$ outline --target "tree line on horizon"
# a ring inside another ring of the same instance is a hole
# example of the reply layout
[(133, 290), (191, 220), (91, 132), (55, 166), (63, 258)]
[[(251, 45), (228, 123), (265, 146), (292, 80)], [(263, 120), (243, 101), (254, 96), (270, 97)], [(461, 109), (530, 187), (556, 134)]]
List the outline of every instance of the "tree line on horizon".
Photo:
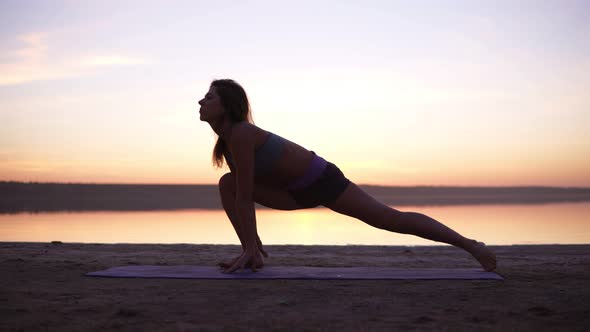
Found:
[[(0, 181), (0, 213), (71, 211), (132, 211), (198, 209), (222, 209), (217, 185), (135, 184), (95, 184)], [(393, 206), (499, 204), (531, 204), (565, 202), (590, 202), (590, 188), (528, 187), (472, 187), (426, 186), (405, 187), (358, 185), (382, 203)], [(261, 205), (256, 205), (260, 208), (266, 208)]]

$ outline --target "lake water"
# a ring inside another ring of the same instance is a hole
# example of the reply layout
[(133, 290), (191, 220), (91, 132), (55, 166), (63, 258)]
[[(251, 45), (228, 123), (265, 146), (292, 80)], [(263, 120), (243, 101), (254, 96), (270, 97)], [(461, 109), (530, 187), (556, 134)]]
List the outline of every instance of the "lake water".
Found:
[[(223, 210), (180, 210), (176, 211), (136, 212), (89, 212), (0, 214), (0, 241), (48, 242), (52, 241), (94, 243), (181, 243), (204, 244), (239, 244), (239, 240)], [(493, 245), (528, 244), (590, 244), (590, 202), (528, 205), (478, 205), (395, 207), (399, 210), (420, 212), (438, 220), (467, 237), (474, 238)], [(317, 208), (295, 211), (280, 211), (260, 208), (256, 213), (259, 234), (264, 244), (343, 245), (431, 245), (438, 243), (409, 235), (398, 234), (374, 228), (356, 219), (338, 214), (326, 208)]]

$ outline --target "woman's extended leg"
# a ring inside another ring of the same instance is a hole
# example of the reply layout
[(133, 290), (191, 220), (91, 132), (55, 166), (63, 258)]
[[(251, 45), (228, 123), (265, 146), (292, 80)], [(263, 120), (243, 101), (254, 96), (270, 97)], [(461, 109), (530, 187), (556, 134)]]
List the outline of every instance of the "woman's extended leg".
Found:
[(466, 238), (443, 224), (423, 214), (414, 212), (402, 212), (394, 209), (378, 201), (365, 192), (354, 183), (350, 183), (346, 189), (337, 200), (325, 206), (336, 212), (361, 220), (374, 227), (399, 233), (410, 234), (435, 241), (447, 243), (463, 249), (467, 251), (477, 259), (486, 271), (490, 271), (496, 268), (496, 259), (494, 253), (490, 250), (481, 242)]

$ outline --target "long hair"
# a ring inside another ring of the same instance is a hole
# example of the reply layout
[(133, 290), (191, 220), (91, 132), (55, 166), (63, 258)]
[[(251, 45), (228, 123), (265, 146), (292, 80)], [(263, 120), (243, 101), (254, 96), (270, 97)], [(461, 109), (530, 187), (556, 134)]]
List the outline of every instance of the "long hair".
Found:
[[(250, 106), (247, 95), (242, 86), (233, 80), (229, 79), (219, 79), (217, 80), (213, 80), (209, 87), (215, 87), (221, 103), (223, 107), (225, 116), (228, 116), (232, 124), (238, 122), (245, 121), (254, 124), (254, 122), (252, 118)], [(224, 141), (219, 136), (213, 150), (213, 165), (217, 168), (222, 168), (224, 163), (224, 153), (227, 149)]]

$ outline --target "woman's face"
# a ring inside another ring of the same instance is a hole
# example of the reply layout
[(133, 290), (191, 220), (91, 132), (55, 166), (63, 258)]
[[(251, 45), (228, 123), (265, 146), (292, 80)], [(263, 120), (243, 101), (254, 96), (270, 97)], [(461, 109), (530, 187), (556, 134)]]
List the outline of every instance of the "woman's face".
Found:
[(224, 110), (219, 97), (216, 92), (216, 88), (211, 86), (209, 90), (206, 94), (205, 97), (198, 102), (201, 106), (199, 111), (201, 120), (208, 122), (215, 119), (221, 118), (224, 114)]

